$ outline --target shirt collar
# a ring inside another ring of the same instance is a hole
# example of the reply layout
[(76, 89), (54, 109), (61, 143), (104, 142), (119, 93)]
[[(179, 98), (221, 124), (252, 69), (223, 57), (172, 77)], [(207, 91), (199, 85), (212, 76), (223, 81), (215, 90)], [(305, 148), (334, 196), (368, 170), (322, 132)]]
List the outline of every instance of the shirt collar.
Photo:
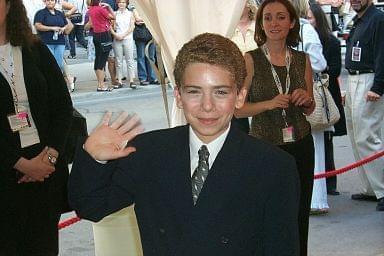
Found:
[(189, 126), (189, 141), (191, 161), (191, 165), (192, 171), (196, 168), (194, 168), (195, 162), (197, 165), (197, 161), (193, 160), (198, 158), (198, 151), (202, 145), (206, 145), (210, 154), (209, 157), (209, 167), (211, 168), (216, 158), (222, 147), (229, 132), (230, 128), (230, 123), (226, 131), (217, 138), (209, 143), (207, 144), (203, 143), (197, 136), (193, 130), (191, 126)]

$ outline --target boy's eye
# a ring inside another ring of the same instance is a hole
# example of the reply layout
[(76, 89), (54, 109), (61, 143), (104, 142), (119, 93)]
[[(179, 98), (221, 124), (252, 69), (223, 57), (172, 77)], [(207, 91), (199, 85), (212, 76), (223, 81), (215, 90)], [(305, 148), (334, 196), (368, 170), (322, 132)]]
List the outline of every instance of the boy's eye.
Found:
[(187, 88), (186, 93), (191, 94), (196, 94), (200, 93), (200, 91), (196, 89), (188, 89)]
[(227, 95), (228, 93), (228, 91), (224, 90), (217, 90), (215, 93), (218, 95)]

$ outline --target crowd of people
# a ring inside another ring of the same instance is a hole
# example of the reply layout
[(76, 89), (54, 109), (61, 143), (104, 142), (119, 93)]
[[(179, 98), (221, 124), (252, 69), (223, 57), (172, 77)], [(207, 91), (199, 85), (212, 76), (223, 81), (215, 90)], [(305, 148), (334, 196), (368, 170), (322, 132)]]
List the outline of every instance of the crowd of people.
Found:
[[(98, 92), (106, 92), (124, 87), (123, 62), (127, 65), (126, 79), (130, 88), (135, 89), (134, 48), (137, 52), (137, 76), (140, 86), (158, 82), (151, 64), (155, 62), (156, 49), (150, 33), (136, 9), (126, 0), (0, 0), (0, 105), (1, 134), (0, 147), (5, 153), (0, 156), (0, 198), (6, 207), (0, 212), (0, 255), (58, 255), (58, 223), (60, 214), (73, 208), (81, 218), (96, 221), (134, 203), (141, 235), (144, 255), (306, 255), (310, 214), (326, 214), (329, 210), (327, 195), (339, 195), (335, 177), (313, 181), (314, 174), (335, 168), (332, 137), (348, 134), (356, 161), (383, 150), (384, 102), (384, 54), (382, 44), (384, 37), (384, 14), (373, 5), (372, 0), (350, 0), (350, 6), (356, 13), (346, 45), (345, 66), (348, 72), (347, 88), (344, 108), (340, 89), (339, 78), (342, 65), (340, 43), (334, 32), (340, 28), (338, 11), (343, 3), (339, 1), (275, 0), (247, 1), (239, 23), (231, 39), (209, 33), (198, 35), (183, 46), (176, 57), (174, 73), (175, 81), (174, 94), (178, 107), (184, 111), (188, 125), (142, 134), (141, 118), (123, 113), (113, 121), (108, 112), (98, 127), (79, 145), (70, 176), (66, 159), (66, 139), (70, 131), (73, 108), (69, 92), (73, 90), (77, 78), (69, 73), (66, 60), (76, 58), (76, 41), (88, 51), (89, 59), (93, 60)], [(329, 74), (329, 89), (340, 113), (339, 122), (324, 129), (312, 129), (306, 118), (315, 108), (313, 85), (317, 75)], [(384, 211), (384, 158), (359, 168), (364, 192), (352, 195), (353, 200), (377, 201), (376, 211)], [(106, 65), (111, 77), (111, 85), (106, 85)], [(66, 39), (70, 48), (69, 55), (65, 56)], [(143, 54), (147, 47), (149, 59)], [(84, 32), (89, 30), (87, 43)], [(329, 4), (331, 11), (324, 11)]]
[[(134, 6), (129, 4), (129, 0), (119, 1), (110, 0), (106, 1), (86, 0), (57, 0), (53, 1), (33, 0), (24, 2), (33, 31), (38, 34), (49, 47), (62, 70), (70, 91), (74, 91), (77, 78), (68, 72), (67, 59), (77, 59), (76, 49), (79, 45), (87, 50), (88, 59), (94, 62), (94, 69), (97, 81), (97, 91), (106, 92), (126, 86), (122, 80), (127, 80), (127, 86), (133, 89), (139, 84), (144, 86), (150, 84), (159, 84), (151, 62), (155, 62), (156, 49), (150, 33)], [(144, 28), (150, 38), (134, 37), (135, 29), (140, 26)], [(110, 85), (106, 85), (105, 64), (107, 62), (107, 68), (110, 75)], [(145, 47), (149, 44), (148, 58), (145, 54)], [(123, 67), (125, 59), (127, 74), (123, 74)], [(65, 50), (69, 50), (69, 54), (64, 56)], [(137, 56), (135, 61), (134, 56)]]

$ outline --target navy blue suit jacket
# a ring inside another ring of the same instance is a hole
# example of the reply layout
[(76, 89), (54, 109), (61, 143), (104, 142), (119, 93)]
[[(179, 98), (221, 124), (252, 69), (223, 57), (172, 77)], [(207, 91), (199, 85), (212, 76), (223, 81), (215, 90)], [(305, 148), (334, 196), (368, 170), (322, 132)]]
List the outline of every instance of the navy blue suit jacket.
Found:
[(109, 214), (134, 203), (142, 241), (144, 255), (163, 256), (213, 255), (228, 256), (257, 255), (298, 255), (298, 213), (299, 191), (298, 177), (294, 160), (288, 154), (269, 144), (255, 139), (232, 127), (208, 175), (195, 206), (192, 199), (189, 142), (189, 130), (188, 126), (151, 132), (138, 136), (131, 144), (135, 146), (137, 151), (125, 158), (102, 165), (93, 160), (83, 149), (79, 149), (70, 175), (69, 190), (70, 203), (80, 217), (94, 221), (98, 221)]

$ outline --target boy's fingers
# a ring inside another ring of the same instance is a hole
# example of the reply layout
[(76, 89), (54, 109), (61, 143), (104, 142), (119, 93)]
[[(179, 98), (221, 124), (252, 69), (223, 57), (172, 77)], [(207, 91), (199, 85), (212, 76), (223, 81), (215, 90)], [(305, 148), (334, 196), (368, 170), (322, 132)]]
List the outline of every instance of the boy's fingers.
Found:
[(128, 113), (124, 111), (123, 111), (110, 126), (110, 127), (114, 129), (118, 129), (124, 122), (127, 118), (128, 117)]
[(112, 113), (109, 111), (107, 111), (102, 118), (101, 122), (100, 122), (99, 126), (103, 126), (104, 125), (108, 126), (111, 118), (112, 117)]

